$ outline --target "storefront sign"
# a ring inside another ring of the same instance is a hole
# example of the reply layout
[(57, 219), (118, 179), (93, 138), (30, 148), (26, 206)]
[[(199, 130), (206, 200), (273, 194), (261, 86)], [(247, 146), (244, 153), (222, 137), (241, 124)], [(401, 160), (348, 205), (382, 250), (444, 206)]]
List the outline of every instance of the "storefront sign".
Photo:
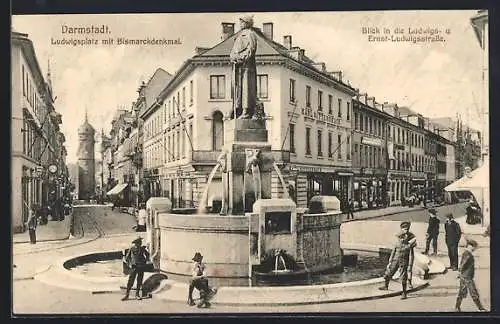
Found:
[(383, 144), (382, 140), (377, 138), (367, 137), (363, 136), (362, 139), (361, 143), (367, 145), (380, 146), (384, 145)]
[(305, 166), (291, 165), (290, 168), (291, 171), (295, 171), (307, 173), (332, 173), (336, 172), (334, 168), (325, 167), (313, 166)]
[(400, 150), (405, 150), (405, 146), (401, 144), (394, 144), (394, 148)]

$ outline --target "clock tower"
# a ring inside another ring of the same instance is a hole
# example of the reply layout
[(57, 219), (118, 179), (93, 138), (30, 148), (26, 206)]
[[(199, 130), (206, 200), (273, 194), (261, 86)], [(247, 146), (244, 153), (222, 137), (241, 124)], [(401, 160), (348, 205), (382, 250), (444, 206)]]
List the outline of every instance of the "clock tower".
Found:
[(89, 200), (95, 193), (95, 155), (94, 151), (95, 139), (95, 129), (88, 123), (87, 112), (85, 112), (85, 121), (78, 129), (79, 144), (77, 153), (78, 163), (79, 188), (78, 189), (79, 199), (84, 200)]

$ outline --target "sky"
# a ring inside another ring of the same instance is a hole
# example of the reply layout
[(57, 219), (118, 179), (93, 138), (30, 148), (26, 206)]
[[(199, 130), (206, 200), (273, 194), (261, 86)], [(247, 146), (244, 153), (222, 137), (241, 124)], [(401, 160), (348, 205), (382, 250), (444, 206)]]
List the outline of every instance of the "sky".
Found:
[[(328, 71), (342, 70), (344, 78), (354, 87), (375, 97), (378, 103), (389, 102), (408, 107), (428, 117), (456, 117), (458, 113), (472, 128), (481, 129), (481, 78), (482, 56), (479, 44), (470, 23), (477, 10), (448, 10), (444, 11), (400, 11), (252, 13), (256, 28), (267, 22), (274, 22), (274, 40), (283, 44), (283, 35), (292, 35), (292, 44), (304, 49), (307, 56), (318, 62), (324, 62)], [(193, 56), (195, 47), (212, 47), (221, 41), (221, 22), (237, 22), (239, 17), (249, 13), (177, 13), (171, 14), (56, 15), (12, 16), (12, 27), (15, 31), (28, 34), (34, 45), (38, 61), (44, 75), (46, 75), (49, 60), (54, 94), (57, 98), (55, 105), (63, 117), (62, 132), (66, 135), (67, 162), (75, 162), (78, 143), (77, 128), (83, 122), (86, 109), (89, 121), (99, 133), (102, 128), (107, 134), (111, 126), (111, 121), (118, 108), (130, 109), (132, 103), (137, 97), (137, 88), (142, 81), (147, 82), (157, 68), (162, 68), (174, 75), (184, 61)], [(435, 28), (440, 30), (446, 42), (424, 43), (370, 42), (367, 35), (362, 32), (362, 27), (378, 27), (381, 32), (387, 27), (394, 36), (394, 29), (400, 27), (408, 34), (409, 28)], [(148, 46), (120, 45), (89, 45), (85, 46), (53, 45), (55, 40), (92, 38), (105, 39), (109, 36), (132, 38), (152, 37), (170, 39), (181, 39), (182, 45)], [(110, 35), (83, 35), (63, 33), (64, 26), (73, 27), (109, 26)]]

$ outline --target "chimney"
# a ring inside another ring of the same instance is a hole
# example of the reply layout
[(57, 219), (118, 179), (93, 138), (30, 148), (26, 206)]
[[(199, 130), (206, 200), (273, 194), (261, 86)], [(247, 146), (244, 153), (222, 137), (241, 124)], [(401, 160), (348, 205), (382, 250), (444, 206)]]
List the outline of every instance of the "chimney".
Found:
[(234, 28), (235, 24), (233, 23), (222, 22), (222, 35), (221, 39), (224, 40), (228, 39), (228, 38), (234, 34)]
[(366, 105), (366, 103), (367, 93), (361, 93), (359, 94), (359, 98), (358, 100)]
[(314, 63), (313, 66), (318, 70), (324, 73), (325, 71), (326, 73), (326, 67), (325, 63), (321, 62), (319, 63)]
[(332, 72), (328, 72), (329, 75), (336, 80), (340, 82), (342, 82), (342, 71), (334, 71)]
[(273, 40), (273, 23), (271, 22), (267, 22), (269, 23), (263, 23), (263, 33), (265, 37), (271, 40)]
[(367, 105), (374, 108), (375, 106), (375, 97), (367, 97), (366, 99)]
[(288, 49), (292, 49), (292, 36), (290, 35), (285, 35), (283, 38), (283, 45)]

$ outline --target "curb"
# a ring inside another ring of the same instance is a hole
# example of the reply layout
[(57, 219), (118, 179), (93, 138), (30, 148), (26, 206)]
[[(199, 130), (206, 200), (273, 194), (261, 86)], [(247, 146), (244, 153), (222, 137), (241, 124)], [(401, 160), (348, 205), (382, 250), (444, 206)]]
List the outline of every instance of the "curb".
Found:
[[(69, 239), (71, 234), (70, 232), (71, 230), (71, 224), (73, 221), (73, 213), (72, 213), (64, 217), (70, 219), (66, 222), (69, 222), (68, 231), (68, 233), (64, 236), (60, 238), (40, 239), (37, 238), (37, 243), (42, 242), (51, 242), (64, 241)], [(13, 237), (12, 242), (12, 244), (22, 244), (31, 243), (29, 239), (23, 240), (22, 241), (18, 240), (16, 241)], [(53, 222), (59, 222), (57, 221), (50, 221)], [(40, 226), (44, 226), (46, 225), (42, 225)]]

